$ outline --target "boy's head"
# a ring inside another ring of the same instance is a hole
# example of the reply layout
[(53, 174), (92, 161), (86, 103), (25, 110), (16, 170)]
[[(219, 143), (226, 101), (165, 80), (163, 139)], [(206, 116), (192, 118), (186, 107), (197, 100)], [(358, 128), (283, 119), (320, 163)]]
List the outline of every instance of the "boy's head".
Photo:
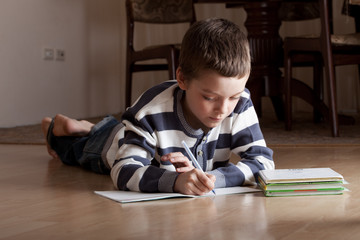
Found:
[(224, 19), (213, 18), (194, 23), (189, 29), (185, 35), (182, 42), (179, 62), (179, 66), (184, 77), (189, 80), (198, 76), (199, 72), (202, 70), (212, 70), (225, 77), (243, 77), (250, 74), (251, 64), (249, 45), (248, 41), (245, 35), (236, 24)]
[(201, 128), (206, 132), (217, 126), (232, 113), (239, 101), (243, 92), (250, 73), (250, 60), (249, 45), (247, 39), (242, 31), (235, 24), (223, 19), (208, 19), (210, 20), (200, 21), (191, 26), (191, 27), (185, 35), (182, 43), (179, 68), (177, 70), (177, 80), (180, 88), (186, 93), (182, 99), (182, 104), (184, 115), (188, 123), (195, 129)]

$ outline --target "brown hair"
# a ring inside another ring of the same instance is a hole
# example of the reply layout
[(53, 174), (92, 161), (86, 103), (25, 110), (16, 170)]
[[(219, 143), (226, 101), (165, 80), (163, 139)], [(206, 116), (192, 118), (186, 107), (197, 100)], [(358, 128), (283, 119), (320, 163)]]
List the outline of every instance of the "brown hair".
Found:
[(199, 21), (193, 24), (186, 33), (182, 42), (179, 60), (179, 66), (185, 78), (190, 79), (196, 77), (201, 70), (208, 69), (213, 70), (225, 77), (243, 77), (251, 71), (251, 60), (250, 56), (249, 43), (246, 36), (237, 25), (225, 19), (217, 18), (210, 19)]

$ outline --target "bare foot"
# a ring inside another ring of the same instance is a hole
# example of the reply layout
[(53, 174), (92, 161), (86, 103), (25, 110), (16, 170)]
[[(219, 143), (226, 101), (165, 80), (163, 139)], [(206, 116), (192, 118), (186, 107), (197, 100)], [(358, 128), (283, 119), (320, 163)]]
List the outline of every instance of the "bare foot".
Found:
[(56, 152), (52, 149), (51, 148), (48, 142), (47, 143), (47, 138), (48, 130), (50, 126), (52, 119), (48, 117), (47, 117), (42, 120), (42, 124), (41, 125), (43, 133), (45, 138), (47, 150), (50, 156), (51, 156), (56, 159), (60, 158), (59, 157)]
[(57, 114), (54, 119), (54, 123), (53, 134), (56, 136), (86, 136), (91, 130), (91, 129), (94, 125), (94, 124), (84, 120), (80, 120), (72, 119), (63, 115), (59, 114)]
[[(85, 120), (83, 120), (79, 121), (75, 119), (72, 119), (60, 114), (59, 114), (55, 116), (54, 120), (54, 124), (52, 132), (55, 136), (84, 136), (88, 134), (91, 130), (91, 128), (95, 125)], [(48, 152), (51, 156), (55, 158), (59, 158), (55, 151), (51, 148), (47, 141), (47, 136), (48, 132), (52, 119), (48, 117), (47, 117), (42, 120), (42, 130), (46, 140), (47, 148)]]

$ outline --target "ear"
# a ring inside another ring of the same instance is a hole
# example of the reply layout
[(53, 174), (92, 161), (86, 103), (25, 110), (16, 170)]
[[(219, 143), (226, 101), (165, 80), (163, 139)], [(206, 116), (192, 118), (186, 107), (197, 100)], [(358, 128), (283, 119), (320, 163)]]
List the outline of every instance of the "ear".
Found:
[(187, 86), (185, 78), (182, 72), (180, 67), (178, 67), (176, 71), (176, 79), (180, 88), (183, 90), (187, 90)]

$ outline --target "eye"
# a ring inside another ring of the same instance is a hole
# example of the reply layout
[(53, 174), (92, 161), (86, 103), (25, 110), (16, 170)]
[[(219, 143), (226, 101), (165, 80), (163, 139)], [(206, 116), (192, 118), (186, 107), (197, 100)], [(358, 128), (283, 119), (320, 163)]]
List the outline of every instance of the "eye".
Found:
[(240, 96), (233, 96), (235, 97), (230, 97), (230, 100), (232, 100), (236, 101), (240, 99)]
[(212, 101), (216, 98), (205, 96), (203, 96), (204, 99), (208, 101)]

